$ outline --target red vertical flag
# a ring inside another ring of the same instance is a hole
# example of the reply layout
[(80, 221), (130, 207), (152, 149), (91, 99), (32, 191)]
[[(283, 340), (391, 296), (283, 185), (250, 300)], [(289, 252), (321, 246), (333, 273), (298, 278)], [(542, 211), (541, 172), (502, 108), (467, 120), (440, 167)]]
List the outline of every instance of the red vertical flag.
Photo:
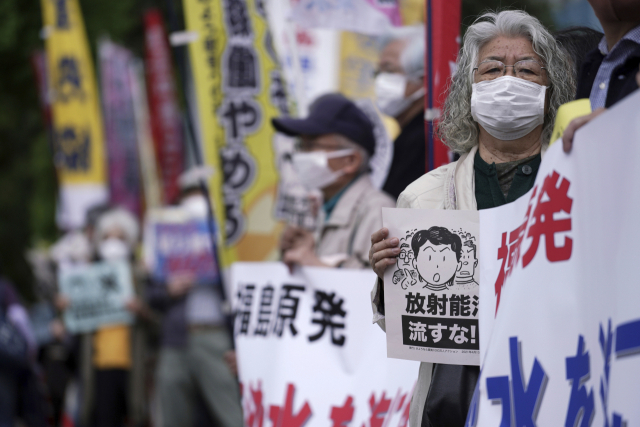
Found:
[(461, 0), (426, 0), (426, 15), (427, 23), (426, 27), (425, 84), (426, 93), (425, 102), (425, 123), (427, 134), (427, 148), (426, 171), (432, 170), (450, 162), (449, 150), (433, 133), (438, 119), (442, 111), (447, 94), (448, 82), (451, 76), (455, 72), (460, 40)]
[(31, 64), (35, 74), (41, 108), (43, 113), (44, 121), (50, 138), (51, 136), (51, 127), (52, 123), (51, 114), (51, 107), (50, 90), (48, 82), (48, 76), (46, 52), (38, 50), (31, 55)]
[(146, 12), (144, 17), (145, 27), (145, 58), (151, 127), (162, 186), (163, 199), (165, 203), (172, 203), (177, 198), (179, 191), (177, 180), (184, 167), (184, 149), (182, 128), (180, 112), (178, 107), (175, 83), (171, 63), (171, 55), (166, 33), (162, 21), (162, 15), (158, 10), (153, 9)]

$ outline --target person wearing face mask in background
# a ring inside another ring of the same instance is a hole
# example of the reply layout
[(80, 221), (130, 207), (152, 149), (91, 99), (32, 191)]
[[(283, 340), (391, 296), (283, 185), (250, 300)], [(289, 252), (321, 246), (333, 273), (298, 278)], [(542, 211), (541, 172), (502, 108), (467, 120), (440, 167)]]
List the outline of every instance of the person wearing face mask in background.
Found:
[[(199, 425), (215, 425), (221, 427), (241, 427), (243, 423), (239, 386), (234, 374), (225, 360), (232, 348), (231, 337), (226, 326), (219, 289), (212, 283), (198, 283), (191, 271), (177, 273), (165, 283), (152, 282), (148, 294), (149, 304), (163, 314), (160, 357), (156, 372), (156, 381), (162, 419), (165, 427), (193, 426), (195, 418)], [(207, 183), (212, 172), (206, 168), (197, 167), (189, 170), (180, 176), (178, 181), (181, 191), (179, 206), (191, 220), (207, 220), (209, 208), (201, 186), (203, 181)]]
[[(451, 149), (461, 155), (460, 159), (426, 174), (407, 187), (398, 198), (398, 208), (476, 210), (496, 207), (513, 201), (528, 192), (534, 184), (543, 151), (548, 145), (558, 107), (572, 99), (575, 88), (571, 62), (551, 35), (537, 19), (520, 10), (485, 14), (467, 29), (458, 58), (458, 70), (453, 78), (438, 129), (440, 138)], [(421, 363), (417, 382), (410, 408), (410, 426), (415, 427), (460, 427), (464, 425), (479, 373), (479, 367), (441, 364)], [(385, 330), (383, 284), (385, 268), (395, 263), (400, 250), (398, 236), (390, 236), (384, 227), (371, 236), (370, 262), (378, 278), (371, 295), (375, 321)]]
[(426, 141), (424, 119), (424, 63), (425, 47), (423, 26), (397, 28), (381, 38), (377, 73), (374, 84), (378, 109), (383, 113), (395, 119), (402, 130), (395, 141), (393, 157), (387, 178), (382, 189), (396, 199), (407, 186), (425, 173), (426, 156), (425, 145)]
[(563, 135), (563, 150), (568, 153), (572, 148), (574, 135), (577, 130), (640, 87), (640, 2), (636, 0), (588, 0), (604, 30), (604, 36), (597, 48), (587, 54), (578, 79), (576, 99), (589, 98), (591, 103), (592, 113), (575, 119), (568, 125)]
[(80, 346), (81, 394), (80, 422), (82, 426), (111, 427), (121, 427), (127, 419), (132, 426), (143, 426), (147, 423), (146, 380), (145, 374), (147, 361), (147, 329), (157, 325), (155, 316), (144, 303), (140, 296), (143, 292), (138, 275), (134, 273), (134, 252), (138, 242), (139, 226), (135, 217), (128, 211), (122, 208), (116, 207), (105, 212), (98, 218), (92, 234), (92, 242), (95, 253), (95, 261), (106, 262), (128, 262), (131, 266), (135, 295), (127, 304), (127, 308), (136, 316), (133, 325), (110, 325), (101, 327), (93, 333), (82, 335)]
[(381, 227), (381, 207), (393, 207), (393, 199), (372, 185), (369, 175), (369, 159), (374, 154), (375, 144), (373, 125), (364, 112), (341, 94), (328, 94), (317, 98), (311, 106), (308, 117), (301, 119), (285, 117), (273, 119), (272, 123), (277, 131), (300, 138), (298, 149), (292, 156), (293, 166), (302, 184), (310, 190), (318, 190), (322, 193), (323, 201), (317, 234), (294, 226), (288, 226), (283, 233), (281, 240), (282, 259), (291, 268), (296, 265), (356, 268), (362, 268), (368, 266), (368, 253), (371, 233)]

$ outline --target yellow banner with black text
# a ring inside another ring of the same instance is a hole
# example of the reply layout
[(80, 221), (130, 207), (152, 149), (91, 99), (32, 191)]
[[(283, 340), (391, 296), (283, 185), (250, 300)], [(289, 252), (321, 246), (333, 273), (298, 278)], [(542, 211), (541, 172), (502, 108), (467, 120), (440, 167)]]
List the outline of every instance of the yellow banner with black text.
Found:
[(48, 80), (52, 98), (52, 139), (54, 147), (54, 161), (59, 177), (61, 192), (59, 222), (63, 228), (73, 228), (83, 225), (85, 210), (97, 203), (106, 201), (107, 196), (103, 126), (94, 70), (78, 0), (42, 0), (42, 6), (44, 26), (43, 30), (46, 41)]
[(283, 80), (270, 36), (262, 1), (248, 2), (244, 0), (183, 0), (187, 30), (197, 34), (197, 40), (189, 45), (190, 60), (194, 79), (201, 139), (205, 162), (215, 168), (210, 183), (210, 191), (220, 234), (220, 259), (223, 269), (235, 261), (260, 261), (274, 258), (277, 253), (277, 242), (282, 226), (275, 218), (278, 184), (279, 180), (274, 131), (270, 122), (272, 117), (287, 114), (288, 109)]

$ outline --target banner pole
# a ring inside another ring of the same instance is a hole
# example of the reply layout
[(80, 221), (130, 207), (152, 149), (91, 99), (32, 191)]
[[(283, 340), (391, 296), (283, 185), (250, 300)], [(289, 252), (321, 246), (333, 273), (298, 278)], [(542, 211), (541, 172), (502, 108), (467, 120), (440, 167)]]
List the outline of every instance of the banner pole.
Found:
[[(174, 52), (179, 74), (179, 81), (182, 88), (186, 113), (186, 124), (191, 138), (187, 138), (190, 144), (194, 154), (195, 162), (197, 166), (204, 166), (204, 162), (198, 141), (199, 138), (194, 125), (193, 114), (187, 96), (188, 85), (187, 84), (187, 70), (185, 65), (186, 61), (184, 53), (184, 46), (172, 46)], [(212, 256), (218, 268), (220, 285), (220, 295), (225, 306), (231, 302), (228, 299), (222, 272), (222, 266), (217, 249), (216, 241), (218, 241), (215, 226), (214, 206), (211, 200), (210, 193), (204, 179), (200, 181), (200, 189), (206, 201), (207, 207), (207, 223), (208, 225)], [(166, 0), (169, 16), (170, 27), (172, 32), (180, 31), (176, 12), (172, 0)], [(233, 337), (233, 330), (232, 325), (228, 325), (231, 333), (231, 337)], [(221, 173), (221, 171), (214, 171), (214, 173)], [(230, 306), (228, 306), (228, 310), (230, 313)]]
[[(433, 55), (432, 57), (433, 49), (432, 24), (432, 0), (426, 0), (427, 16), (426, 35), (427, 39), (426, 48), (426, 78), (427, 106), (426, 113), (433, 112)], [(433, 128), (433, 122), (434, 118), (429, 115), (429, 117), (425, 117), (427, 130), (427, 146), (426, 173), (434, 169), (434, 151)]]

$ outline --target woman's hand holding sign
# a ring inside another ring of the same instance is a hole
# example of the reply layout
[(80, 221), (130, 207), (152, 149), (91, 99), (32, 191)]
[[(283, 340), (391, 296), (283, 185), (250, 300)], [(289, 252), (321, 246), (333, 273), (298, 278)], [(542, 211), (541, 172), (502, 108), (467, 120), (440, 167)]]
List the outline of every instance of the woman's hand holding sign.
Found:
[(399, 243), (399, 238), (392, 238), (386, 239), (389, 233), (388, 228), (383, 228), (372, 234), (371, 239), (372, 245), (369, 254), (369, 261), (374, 271), (382, 281), (384, 278), (384, 274), (387, 267), (396, 263), (397, 256), (400, 252)]

